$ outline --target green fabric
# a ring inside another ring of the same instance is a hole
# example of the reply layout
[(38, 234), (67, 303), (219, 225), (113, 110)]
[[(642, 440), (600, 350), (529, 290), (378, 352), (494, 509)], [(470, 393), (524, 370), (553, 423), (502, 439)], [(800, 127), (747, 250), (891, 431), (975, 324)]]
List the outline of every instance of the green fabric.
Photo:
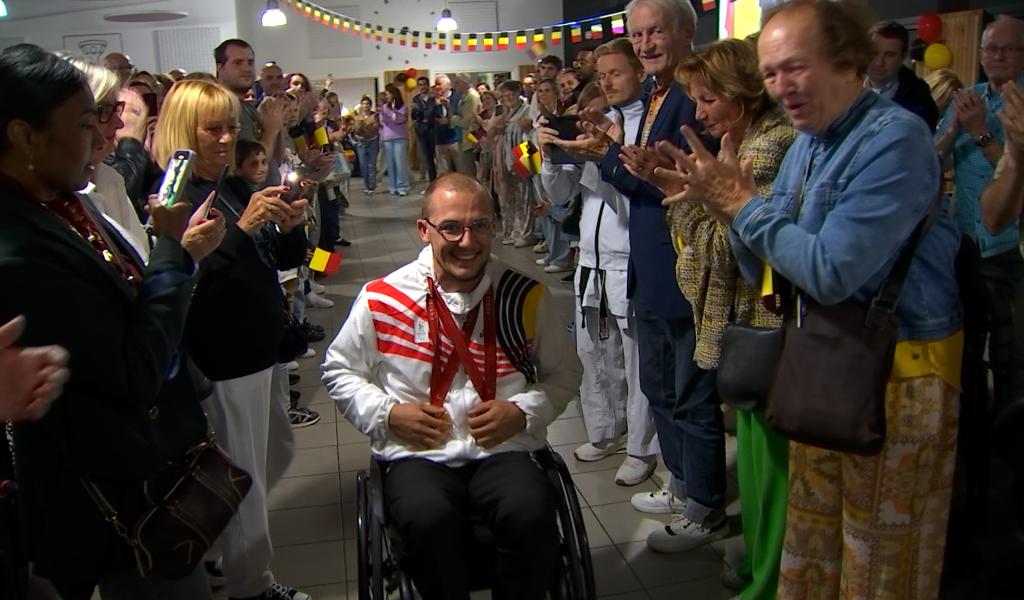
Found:
[(740, 595), (743, 600), (773, 600), (776, 595), (787, 512), (788, 484), (788, 440), (766, 424), (763, 411), (736, 411), (737, 443), (737, 474), (739, 484), (743, 532), (746, 549), (746, 558), (737, 568), (737, 573), (748, 583)]

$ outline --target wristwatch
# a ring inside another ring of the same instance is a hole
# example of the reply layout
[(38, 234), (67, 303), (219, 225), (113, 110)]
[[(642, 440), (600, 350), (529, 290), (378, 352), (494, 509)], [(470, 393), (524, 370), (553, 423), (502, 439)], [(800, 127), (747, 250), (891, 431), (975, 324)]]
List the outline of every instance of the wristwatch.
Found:
[(989, 145), (994, 141), (994, 137), (990, 131), (974, 137), (974, 144), (979, 147), (983, 148)]

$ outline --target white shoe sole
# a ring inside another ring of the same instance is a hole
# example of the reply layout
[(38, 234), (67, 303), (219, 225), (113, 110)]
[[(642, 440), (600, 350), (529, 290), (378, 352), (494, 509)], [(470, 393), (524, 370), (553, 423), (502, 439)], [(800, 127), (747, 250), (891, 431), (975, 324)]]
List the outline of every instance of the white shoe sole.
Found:
[(654, 473), (657, 464), (656, 462), (648, 465), (643, 474), (629, 478), (620, 478), (618, 470), (617, 472), (615, 482), (617, 485), (629, 487), (630, 486), (634, 486), (644, 482)]

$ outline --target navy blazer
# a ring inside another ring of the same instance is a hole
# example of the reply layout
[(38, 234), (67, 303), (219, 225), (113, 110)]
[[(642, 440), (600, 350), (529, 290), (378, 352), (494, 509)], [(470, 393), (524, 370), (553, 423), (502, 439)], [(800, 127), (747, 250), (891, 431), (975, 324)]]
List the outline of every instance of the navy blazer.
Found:
[[(664, 195), (655, 186), (631, 175), (619, 158), (621, 148), (619, 144), (613, 144), (599, 164), (603, 179), (611, 184), (630, 200), (629, 236), (630, 240), (630, 254), (627, 290), (627, 296), (663, 318), (679, 318), (692, 316), (692, 309), (680, 291), (675, 276), (676, 255), (669, 232), (666, 217), (667, 209), (661, 205)], [(673, 82), (655, 119), (648, 138), (648, 147), (661, 140), (667, 140), (682, 148), (689, 148), (679, 128), (685, 124), (696, 130), (701, 129), (695, 118), (695, 104), (688, 96), (680, 84)], [(643, 124), (638, 130), (635, 144), (639, 144), (644, 129)], [(649, 104), (650, 94), (646, 94), (644, 102), (646, 108)]]

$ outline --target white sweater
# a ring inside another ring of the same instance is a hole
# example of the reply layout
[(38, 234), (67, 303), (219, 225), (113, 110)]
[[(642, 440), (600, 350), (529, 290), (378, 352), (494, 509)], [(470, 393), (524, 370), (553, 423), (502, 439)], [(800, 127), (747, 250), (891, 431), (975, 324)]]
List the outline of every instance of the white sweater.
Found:
[[(497, 398), (515, 403), (526, 414), (526, 429), (497, 447), (486, 450), (479, 446), (468, 431), (467, 412), (481, 400), (461, 364), (443, 404), (453, 422), (453, 437), (442, 447), (424, 451), (411, 448), (390, 433), (387, 425), (390, 408), (399, 403), (428, 403), (433, 352), (426, 315), (427, 275), (433, 276), (433, 260), (430, 247), (426, 247), (415, 261), (380, 279), (366, 284), (360, 292), (341, 331), (329, 347), (323, 367), (323, 381), (346, 419), (371, 438), (371, 451), (378, 457), (387, 460), (416, 456), (455, 466), (500, 452), (537, 450), (545, 444), (547, 426), (561, 413), (578, 388), (580, 368), (569, 335), (551, 305), (550, 296), (538, 283), (524, 301), (526, 344), (537, 371), (537, 383), (530, 384), (524, 374), (515, 367), (500, 345), (497, 350)], [(492, 255), (484, 277), (473, 293), (451, 293), (439, 291), (459, 326), (492, 284), (496, 285), (508, 268)], [(483, 369), (483, 318), (478, 319), (469, 347)], [(453, 348), (442, 332), (441, 343), (447, 355)]]

